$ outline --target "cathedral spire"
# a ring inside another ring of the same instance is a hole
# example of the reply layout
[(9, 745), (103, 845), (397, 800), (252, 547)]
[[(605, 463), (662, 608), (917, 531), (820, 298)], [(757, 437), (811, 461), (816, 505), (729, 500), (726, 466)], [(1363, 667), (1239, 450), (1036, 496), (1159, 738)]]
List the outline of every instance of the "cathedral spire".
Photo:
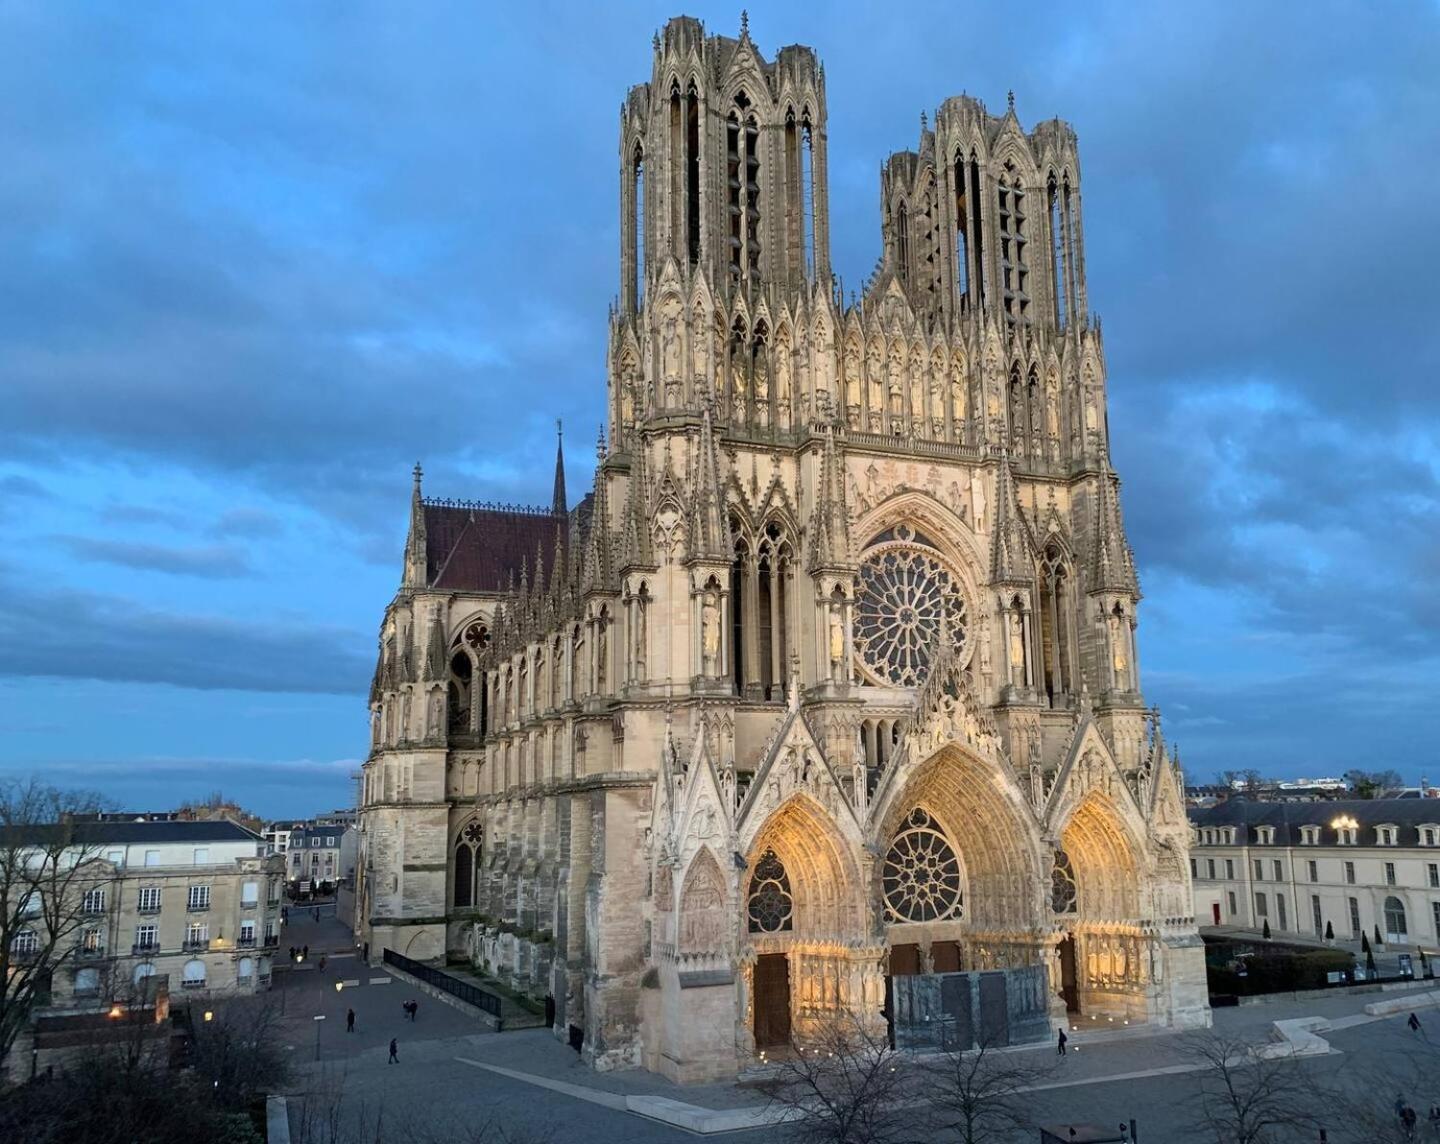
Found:
[(552, 503), (552, 512), (556, 515), (564, 515), (567, 511), (567, 503), (563, 448), (563, 428), (562, 423), (558, 418), (556, 422), (557, 432), (557, 448)]
[(407, 538), (404, 571), (402, 587), (415, 589), (428, 587), (427, 564), (427, 537), (422, 494), (422, 481), (423, 471), (418, 460), (413, 469), (413, 479), (410, 526)]
[(423, 678), (427, 682), (444, 680), (447, 674), (446, 653), (444, 637), (443, 606), (437, 603), (432, 611), (428, 630)]
[(1092, 541), (1089, 590), (1093, 592), (1111, 591), (1128, 594), (1138, 599), (1140, 595), (1133, 555), (1125, 538), (1116, 491), (1116, 479), (1106, 459), (1102, 458), (1095, 499), (1096, 508)]
[(704, 405), (696, 453), (692, 494), (692, 517), (689, 530), (689, 558), (699, 560), (729, 561), (732, 556), (732, 541), (725, 512), (719, 453), (713, 429), (713, 403), (707, 393)]
[(634, 442), (629, 482), (629, 488), (623, 517), (621, 543), (622, 548), (621, 567), (652, 567), (654, 563), (650, 538), (649, 484), (647, 461), (648, 445), (642, 436)]
[(615, 583), (608, 490), (604, 467), (606, 456), (606, 443), (603, 427), (597, 440), (593, 500), (584, 578), (585, 590), (613, 591)]
[(833, 424), (826, 424), (812, 531), (811, 568), (851, 564), (851, 555), (847, 508), (843, 480), (844, 468)]
[(1008, 450), (1002, 450), (997, 467), (991, 577), (993, 583), (1029, 584), (1034, 578), (1034, 548), (1032, 538), (1018, 501)]

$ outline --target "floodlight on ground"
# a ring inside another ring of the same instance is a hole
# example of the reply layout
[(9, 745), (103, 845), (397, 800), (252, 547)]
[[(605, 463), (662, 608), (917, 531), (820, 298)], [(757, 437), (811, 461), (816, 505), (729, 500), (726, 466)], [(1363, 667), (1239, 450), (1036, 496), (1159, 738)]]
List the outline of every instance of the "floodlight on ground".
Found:
[(204, 1021), (208, 1023), (212, 1021), (214, 1016), (213, 1011), (207, 1009), (204, 1013)]

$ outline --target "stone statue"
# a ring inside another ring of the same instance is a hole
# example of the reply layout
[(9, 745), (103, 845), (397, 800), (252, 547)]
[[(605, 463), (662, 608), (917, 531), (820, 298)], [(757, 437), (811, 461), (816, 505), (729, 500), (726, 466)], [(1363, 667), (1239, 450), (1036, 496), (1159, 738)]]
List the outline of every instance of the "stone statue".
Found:
[(986, 500), (984, 481), (978, 468), (971, 471), (971, 497), (973, 504), (973, 519), (976, 532), (982, 532), (985, 526)]
[(844, 631), (841, 606), (833, 603), (830, 608), (829, 621), (829, 656), (833, 676), (838, 680), (843, 667), (844, 653)]
[(1023, 635), (1023, 623), (1021, 618), (1018, 614), (1011, 612), (1007, 614), (1010, 633), (1010, 662), (1013, 667), (1021, 669), (1019, 680), (1023, 681), (1023, 670), (1025, 662)]
[(718, 605), (714, 591), (707, 591), (703, 597), (701, 611), (702, 641), (702, 673), (709, 678), (718, 675), (719, 628), (720, 622)]

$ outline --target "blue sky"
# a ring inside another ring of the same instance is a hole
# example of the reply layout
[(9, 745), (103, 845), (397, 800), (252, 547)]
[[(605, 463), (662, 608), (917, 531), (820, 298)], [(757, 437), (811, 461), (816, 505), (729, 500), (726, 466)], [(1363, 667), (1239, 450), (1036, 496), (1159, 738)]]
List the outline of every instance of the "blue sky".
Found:
[[(603, 399), (605, 309), (617, 286), (616, 125), (625, 87), (649, 77), (651, 33), (678, 10), (668, 6), (444, 3), (85, 5), (0, 0), (0, 771), (98, 789), (129, 807), (163, 806), (219, 788), (268, 815), (301, 815), (348, 802), (365, 742), (364, 700), (380, 612), (397, 585), (412, 462), (422, 458), (434, 494), (548, 502), (555, 416), (569, 425), (571, 491), (586, 487)], [(848, 283), (861, 283), (878, 253), (878, 167), (886, 153), (914, 145), (921, 113), (963, 89), (1000, 108), (1011, 87), (1025, 123), (1060, 114), (1081, 136), (1090, 299), (1105, 321), (1115, 459), (1142, 578), (1142, 675), (1193, 775), (1246, 766), (1285, 776), (1382, 766), (1439, 780), (1437, 526), (1440, 224), (1440, 9), (1433, 4), (948, 4), (751, 6), (751, 33), (765, 52), (795, 41), (815, 45), (827, 67), (833, 263)], [(685, 9), (733, 35), (739, 7)]]

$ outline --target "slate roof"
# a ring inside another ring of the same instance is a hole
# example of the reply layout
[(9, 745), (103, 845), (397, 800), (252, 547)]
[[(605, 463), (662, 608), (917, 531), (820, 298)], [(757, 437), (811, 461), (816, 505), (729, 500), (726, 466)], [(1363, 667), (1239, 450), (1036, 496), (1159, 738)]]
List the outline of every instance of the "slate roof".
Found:
[(588, 526), (590, 496), (569, 514), (519, 507), (500, 507), (464, 502), (427, 501), (423, 503), (426, 533), (426, 580), (432, 589), (502, 593), (510, 587), (512, 576), (518, 581), (522, 564), (529, 566), (533, 578), (537, 550), (546, 564), (545, 575), (548, 584), (557, 535), (568, 557), (573, 525)]
[[(168, 821), (78, 821), (73, 824), (74, 842), (93, 845), (147, 843), (263, 842), (260, 836), (231, 820), (201, 821)], [(25, 836), (43, 834), (52, 837), (63, 828), (60, 824), (46, 824), (42, 826), (13, 828)]]
[(1235, 826), (1246, 827), (1245, 842), (1255, 843), (1254, 827), (1274, 826), (1276, 845), (1301, 845), (1301, 826), (1318, 825), (1326, 828), (1320, 837), (1329, 845), (1337, 840), (1330, 824), (1339, 816), (1353, 818), (1360, 828), (1358, 845), (1374, 845), (1373, 827), (1384, 825), (1398, 826), (1398, 845), (1414, 847), (1420, 845), (1419, 826), (1440, 824), (1440, 800), (1405, 798), (1330, 800), (1307, 802), (1257, 802), (1239, 798), (1232, 798), (1213, 807), (1190, 809), (1190, 823), (1197, 827)]

